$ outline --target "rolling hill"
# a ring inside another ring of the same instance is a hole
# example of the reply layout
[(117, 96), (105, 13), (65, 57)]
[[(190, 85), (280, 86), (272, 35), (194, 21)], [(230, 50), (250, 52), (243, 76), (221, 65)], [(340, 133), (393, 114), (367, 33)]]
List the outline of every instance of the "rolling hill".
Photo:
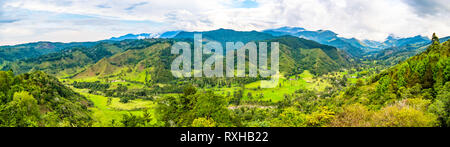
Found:
[[(78, 74), (73, 78), (88, 78), (90, 77), (118, 79), (143, 83), (149, 82), (151, 80), (154, 82), (167, 82), (174, 78), (170, 72), (170, 67), (171, 63), (177, 56), (170, 54), (171, 45), (177, 40), (169, 39), (167, 40), (162, 40), (148, 47), (129, 50), (119, 53), (107, 58), (105, 58), (90, 66), (84, 71)], [(276, 38), (262, 41), (275, 42), (280, 42), (280, 68), (281, 72), (287, 75), (292, 75), (301, 73), (305, 70), (309, 70), (316, 74), (323, 74), (328, 72), (337, 70), (344, 67), (349, 67), (351, 63), (348, 55), (332, 46), (323, 45), (313, 41), (291, 36), (284, 36)], [(239, 36), (240, 32), (231, 32), (225, 30), (223, 32), (232, 33)], [(243, 38), (250, 32), (243, 32), (241, 38)], [(221, 38), (219, 37), (207, 37), (210, 38)], [(202, 59), (206, 60), (206, 56)]]
[(269, 34), (255, 31), (245, 32), (247, 31), (236, 31), (228, 29), (220, 29), (216, 30), (203, 32), (184, 32), (184, 31), (177, 34), (174, 38), (175, 39), (192, 39), (194, 38), (194, 34), (202, 34), (203, 39), (205, 40), (209, 40), (216, 41), (222, 43), (223, 46), (227, 42), (237, 42), (239, 41), (245, 43), (252, 41), (266, 40), (269, 39), (275, 38), (275, 37)]
[[(124, 52), (116, 54), (108, 58), (104, 58), (91, 66), (90, 66), (84, 71), (76, 75), (74, 78), (99, 77), (114, 77), (118, 76), (131, 81), (141, 82), (143, 83), (148, 82), (144, 80), (146, 76), (150, 77), (147, 73), (157, 74), (163, 70), (167, 72), (166, 74), (172, 74), (168, 71), (170, 68), (170, 59), (174, 59), (176, 55), (170, 55), (171, 42), (163, 40), (165, 41), (160, 41), (148, 47), (136, 49), (128, 50)], [(127, 78), (127, 75), (132, 75), (132, 76)], [(161, 65), (163, 69), (159, 68)], [(157, 77), (155, 74), (153, 77)], [(138, 77), (143, 76), (145, 77)]]
[(59, 77), (69, 77), (84, 70), (88, 65), (94, 64), (99, 61), (103, 58), (112, 56), (113, 55), (130, 49), (141, 48), (148, 46), (153, 42), (149, 40), (126, 40), (119, 42), (101, 42), (94, 46), (90, 47), (77, 47), (67, 48), (62, 51), (48, 54), (33, 58), (20, 60), (8, 63), (3, 65), (2, 70), (7, 70), (12, 69), (16, 73), (25, 73), (38, 70), (43, 71), (51, 75)]
[(92, 119), (90, 113), (87, 108), (91, 103), (87, 99), (61, 83), (55, 78), (39, 71), (23, 74), (15, 76), (11, 71), (0, 71), (0, 126), (3, 127), (65, 127), (84, 127), (92, 125)]
[[(139, 82), (144, 82), (152, 77), (156, 80), (161, 80), (154, 77), (161, 77), (165, 81), (171, 78), (170, 69), (171, 61), (177, 56), (170, 54), (170, 46), (175, 41), (192, 41), (194, 32), (180, 32), (172, 39), (144, 39), (117, 41), (100, 41), (96, 45), (89, 47), (69, 47), (59, 52), (51, 53), (37, 57), (28, 59), (24, 59), (3, 64), (2, 70), (7, 70), (11, 69), (17, 73), (23, 73), (40, 70), (54, 76), (67, 78), (74, 77), (78, 78), (85, 77), (98, 77), (117, 76), (126, 71), (133, 74), (131, 77), (139, 77)], [(222, 42), (230, 42), (241, 41), (245, 42), (254, 41), (280, 42), (281, 46), (281, 72), (289, 75), (293, 74), (300, 73), (304, 70), (309, 70), (316, 74), (321, 74), (339, 69), (350, 65), (350, 58), (348, 55), (334, 47), (321, 44), (313, 41), (291, 36), (285, 36), (275, 37), (269, 34), (254, 31), (248, 32), (244, 32), (222, 29), (213, 31), (201, 32), (205, 41), (212, 40)], [(148, 75), (150, 73), (157, 75)]]
[(35, 43), (30, 43), (11, 46), (0, 46), (0, 61), (14, 61), (20, 59), (24, 59), (37, 57), (48, 54), (63, 51), (69, 48), (78, 47), (91, 47), (97, 44), (99, 42), (78, 42), (70, 43), (48, 42), (37, 42)]

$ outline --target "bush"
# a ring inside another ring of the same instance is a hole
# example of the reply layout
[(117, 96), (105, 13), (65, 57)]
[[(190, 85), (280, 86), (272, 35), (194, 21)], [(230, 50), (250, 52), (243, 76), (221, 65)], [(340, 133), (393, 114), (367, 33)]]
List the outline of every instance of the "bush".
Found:
[(212, 119), (210, 119), (202, 117), (203, 118), (198, 118), (193, 121), (192, 126), (193, 127), (215, 127), (216, 125), (214, 120)]
[(430, 113), (425, 112), (424, 107), (428, 105), (430, 101), (419, 99), (411, 99), (396, 104), (392, 106), (385, 107), (380, 110), (376, 111), (371, 111), (365, 106), (360, 104), (356, 104), (344, 106), (342, 112), (338, 113), (336, 117), (330, 124), (330, 126), (337, 127), (433, 127), (438, 125), (437, 117)]
[(129, 98), (120, 98), (120, 101), (118, 102), (124, 103), (128, 103), (129, 102)]
[(366, 127), (370, 126), (369, 122), (372, 116), (372, 112), (370, 112), (366, 106), (359, 104), (352, 104), (354, 105), (349, 105), (343, 106), (343, 108), (342, 112), (341, 112), (336, 115), (336, 119), (335, 119), (331, 122), (330, 126), (337, 127)]
[(396, 105), (392, 106), (389, 106), (379, 111), (374, 114), (371, 126), (382, 127), (432, 127), (437, 126), (437, 117), (432, 114), (423, 112), (413, 108), (409, 106), (403, 107)]

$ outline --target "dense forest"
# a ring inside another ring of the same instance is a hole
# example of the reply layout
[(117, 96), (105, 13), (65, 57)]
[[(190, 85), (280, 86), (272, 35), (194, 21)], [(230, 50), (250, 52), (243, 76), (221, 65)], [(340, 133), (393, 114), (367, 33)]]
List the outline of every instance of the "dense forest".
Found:
[(17, 127), (43, 127), (45, 126), (52, 127), (56, 126), (61, 127), (75, 127), (92, 126), (92, 120), (91, 115), (87, 108), (91, 105), (87, 99), (69, 88), (60, 83), (57, 79), (39, 71), (15, 76), (12, 71), (5, 72), (0, 70), (0, 122), (0, 126)]

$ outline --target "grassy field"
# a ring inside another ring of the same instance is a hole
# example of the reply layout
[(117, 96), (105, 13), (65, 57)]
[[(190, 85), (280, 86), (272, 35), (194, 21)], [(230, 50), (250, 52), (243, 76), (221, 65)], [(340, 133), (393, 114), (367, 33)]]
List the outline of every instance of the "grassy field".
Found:
[[(290, 94), (294, 93), (298, 90), (303, 89), (319, 92), (325, 91), (327, 87), (331, 87), (330, 81), (326, 78), (322, 76), (316, 76), (305, 70), (303, 73), (295, 76), (287, 77), (281, 77), (278, 86), (275, 88), (265, 89), (260, 87), (261, 81), (246, 84), (242, 100), (264, 101), (275, 102), (283, 100), (284, 96)], [(93, 107), (89, 108), (93, 113), (93, 117), (95, 120), (94, 126), (103, 127), (114, 126), (114, 122), (120, 122), (124, 114), (133, 113), (131, 114), (139, 115), (143, 114), (143, 110), (148, 109), (152, 110), (155, 105), (152, 101), (149, 101), (140, 99), (132, 100), (127, 103), (121, 103), (119, 98), (110, 98), (99, 95), (89, 94), (87, 89), (80, 89), (72, 88), (77, 92), (85, 96), (94, 103)], [(235, 91), (239, 91), (242, 87), (235, 87), (227, 88), (223, 87), (221, 88), (217, 88), (203, 89), (206, 90), (212, 90), (216, 93), (226, 96), (226, 95), (231, 94), (231, 98)], [(140, 89), (145, 87), (145, 85), (137, 83), (132, 83), (124, 81), (116, 81), (111, 84), (110, 90), (116, 88), (119, 83), (126, 86), (130, 89)], [(91, 82), (99, 80), (97, 79), (82, 78), (74, 80), (69, 79), (65, 81), (66, 84), (70, 84), (74, 81), (83, 82)], [(177, 96), (180, 94), (164, 94), (159, 97), (168, 96)], [(340, 73), (335, 76), (341, 76), (347, 73)]]
[[(306, 89), (320, 92), (324, 90), (332, 85), (326, 80), (320, 77), (315, 76), (308, 71), (306, 71), (301, 74), (287, 78), (281, 77), (278, 86), (275, 88), (265, 89), (260, 87), (261, 82), (259, 81), (251, 83), (245, 85), (245, 90), (243, 94), (243, 100), (251, 100), (266, 101), (277, 102), (283, 99), (285, 94), (291, 94), (298, 90), (302, 89)], [(227, 95), (227, 93), (232, 93), (241, 89), (241, 87), (233, 87), (231, 88), (216, 88), (212, 89), (218, 94)], [(249, 92), (250, 94), (252, 98), (249, 97)]]
[(94, 107), (89, 108), (92, 112), (95, 122), (93, 126), (98, 127), (106, 127), (113, 126), (113, 121), (117, 122), (121, 120), (123, 115), (130, 113), (140, 115), (143, 113), (142, 109), (151, 109), (154, 105), (152, 101), (141, 100), (141, 99), (136, 100), (132, 100), (128, 103), (120, 103), (118, 98), (111, 98), (111, 102), (112, 103), (108, 104), (108, 98), (103, 96), (90, 94), (86, 90), (82, 89), (73, 89), (77, 92), (85, 96), (94, 103)]

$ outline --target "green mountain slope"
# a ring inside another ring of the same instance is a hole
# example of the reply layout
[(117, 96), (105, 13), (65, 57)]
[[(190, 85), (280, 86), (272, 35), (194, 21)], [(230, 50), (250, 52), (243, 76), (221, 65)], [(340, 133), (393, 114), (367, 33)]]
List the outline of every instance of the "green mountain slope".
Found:
[[(111, 57), (103, 59), (91, 66), (86, 70), (76, 75), (75, 78), (97, 77), (116, 76), (127, 78), (126, 74), (132, 74), (133, 76), (129, 77), (129, 80), (139, 82), (145, 83), (145, 75), (149, 73), (158, 73), (157, 69), (160, 71), (162, 70), (157, 68), (157, 67), (163, 66), (162, 69), (167, 72), (170, 67), (170, 62), (172, 58), (172, 60), (177, 56), (173, 55), (167, 56), (170, 52), (171, 42), (166, 41), (162, 41), (148, 47), (141, 49), (135, 49), (126, 51), (122, 53), (118, 53)], [(139, 75), (144, 75), (144, 77), (136, 78), (136, 76), (141, 76)]]
[[(126, 40), (118, 42), (103, 42), (91, 47), (76, 47), (34, 58), (21, 60), (3, 64), (2, 70), (7, 70), (11, 69), (18, 73), (25, 73), (38, 70), (62, 78), (99, 78), (113, 80), (122, 80), (142, 83), (146, 83), (150, 81), (158, 83), (170, 81), (174, 79), (170, 71), (171, 62), (178, 56), (170, 53), (172, 44), (177, 41), (187, 41), (192, 45), (192, 38), (182, 38), (194, 34), (186, 32), (178, 34), (178, 39), (154, 39), (132, 40)], [(221, 29), (215, 31), (203, 32), (205, 41), (214, 40), (222, 42), (235, 41), (255, 41), (280, 42), (280, 67), (281, 73), (288, 76), (302, 73), (304, 70), (308, 70), (315, 74), (322, 74), (347, 67), (351, 64), (349, 55), (348, 55), (334, 47), (321, 44), (313, 41), (291, 36), (283, 36), (275, 38), (268, 34), (256, 32), (243, 32)], [(204, 61), (209, 57), (205, 54)]]
[[(171, 46), (176, 40), (167, 39), (156, 43), (149, 47), (130, 50), (116, 54), (108, 58), (102, 59), (82, 72), (76, 75), (75, 78), (85, 78), (94, 77), (112, 80), (123, 80), (144, 83), (151, 81), (156, 82), (166, 82), (174, 79), (170, 71), (171, 62), (178, 56), (170, 53)], [(305, 70), (309, 70), (317, 74), (321, 74), (340, 69), (340, 68), (350, 66), (349, 56), (333, 47), (320, 44), (312, 41), (290, 36), (284, 36), (275, 39), (267, 40), (262, 40), (269, 42), (280, 42), (280, 69), (283, 74), (288, 75), (293, 75), (301, 73)], [(202, 59), (206, 60), (207, 56)]]
[(316, 74), (322, 74), (337, 70), (341, 68), (349, 67), (351, 63), (349, 55), (341, 51), (334, 47), (320, 44), (316, 42), (296, 37), (290, 36), (284, 36), (274, 39), (267, 41), (270, 42), (278, 42), (281, 44), (280, 49), (280, 68), (281, 72), (290, 75), (301, 73), (305, 70), (308, 70)]
[(348, 99), (352, 99), (358, 102), (376, 106), (377, 105), (388, 105), (402, 101), (411, 101), (411, 99), (415, 99), (422, 103), (425, 111), (433, 113), (438, 116), (442, 126), (449, 126), (450, 124), (449, 118), (450, 104), (450, 57), (450, 42), (446, 42), (442, 44), (439, 43), (439, 39), (433, 34), (433, 43), (426, 51), (411, 58), (375, 76), (365, 85), (359, 84), (356, 86), (349, 88), (345, 93), (344, 97)]
[(142, 48), (151, 45), (152, 40), (127, 40), (120, 42), (112, 43), (104, 42), (94, 46), (90, 47), (75, 47), (67, 49), (62, 51), (41, 56), (34, 58), (26, 59), (13, 62), (9, 62), (2, 65), (2, 70), (7, 70), (11, 69), (18, 73), (26, 73), (30, 71), (40, 70), (52, 75), (59, 77), (69, 77), (84, 70), (86, 66), (94, 64), (103, 58), (112, 56), (113, 55), (125, 51), (129, 49)]
[(82, 96), (61, 84), (57, 79), (39, 71), (15, 76), (10, 72), (0, 71), (0, 127), (15, 127), (44, 126), (56, 127), (61, 126), (69, 127), (84, 126), (89, 126), (93, 123), (89, 112), (87, 109), (89, 103), (86, 98)]
[(91, 47), (99, 43), (100, 42), (78, 42), (70, 43), (48, 42), (37, 42), (35, 43), (30, 43), (12, 46), (0, 46), (0, 61), (4, 60), (9, 61), (14, 61), (20, 59), (31, 58), (38, 57), (44, 55), (61, 51), (71, 48), (76, 47)]
[(203, 32), (181, 32), (177, 34), (174, 38), (177, 39), (192, 39), (194, 38), (194, 34), (202, 34), (202, 36), (204, 40), (217, 41), (225, 45), (227, 41), (228, 42), (237, 42), (239, 41), (245, 43), (252, 41), (265, 40), (271, 39), (276, 37), (269, 34), (259, 32), (255, 31), (246, 32), (244, 31), (237, 31), (226, 29), (220, 29), (216, 30)]
[(283, 28), (265, 30), (264, 33), (267, 33), (276, 36), (290, 35), (298, 37), (316, 41), (322, 44), (324, 44), (336, 47), (341, 49), (345, 51), (351, 55), (355, 57), (361, 57), (364, 52), (365, 52), (364, 49), (370, 48), (358, 40), (354, 38), (349, 39), (340, 37), (338, 37), (338, 34), (328, 30), (308, 31), (302, 28), (292, 27), (281, 27)]

